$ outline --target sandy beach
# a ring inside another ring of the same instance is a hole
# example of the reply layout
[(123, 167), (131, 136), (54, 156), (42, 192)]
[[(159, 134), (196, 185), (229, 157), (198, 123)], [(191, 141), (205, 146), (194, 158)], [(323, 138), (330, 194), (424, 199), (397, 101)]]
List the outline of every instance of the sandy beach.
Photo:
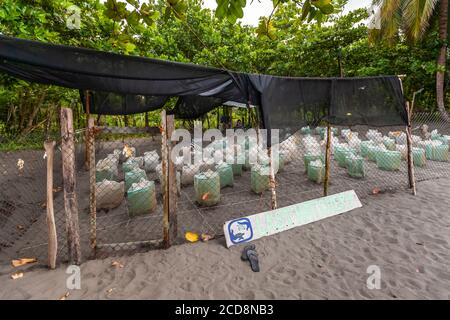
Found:
[[(404, 299), (450, 299), (450, 179), (440, 179), (418, 183), (417, 197), (400, 190), (392, 194), (381, 194), (363, 199), (363, 207), (334, 217), (255, 241), (260, 260), (261, 272), (253, 273), (248, 264), (240, 260), (241, 246), (226, 249), (223, 237), (206, 243), (187, 244), (175, 246), (165, 251), (153, 251), (132, 256), (84, 262), (81, 267), (81, 290), (70, 290), (66, 289), (66, 265), (62, 265), (53, 271), (38, 267), (24, 270), (24, 276), (16, 280), (11, 280), (11, 274), (16, 271), (11, 267), (1, 270), (0, 283), (0, 299), (59, 299), (69, 291), (68, 299)], [(379, 266), (381, 273), (381, 288), (370, 290), (366, 286), (367, 268), (371, 265)], [(111, 266), (117, 260), (122, 266)]]

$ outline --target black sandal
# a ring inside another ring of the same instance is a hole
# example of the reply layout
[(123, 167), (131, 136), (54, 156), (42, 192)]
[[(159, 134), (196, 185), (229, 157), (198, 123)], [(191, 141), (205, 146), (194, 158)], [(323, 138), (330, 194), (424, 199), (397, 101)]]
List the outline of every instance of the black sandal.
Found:
[(259, 264), (258, 256), (256, 251), (252, 250), (248, 250), (247, 253), (248, 259), (250, 262), (251, 268), (253, 272), (258, 272), (260, 271)]
[(242, 261), (248, 261), (249, 259), (247, 253), (250, 250), (255, 250), (255, 246), (256, 245), (253, 244), (245, 246), (242, 253), (241, 258)]

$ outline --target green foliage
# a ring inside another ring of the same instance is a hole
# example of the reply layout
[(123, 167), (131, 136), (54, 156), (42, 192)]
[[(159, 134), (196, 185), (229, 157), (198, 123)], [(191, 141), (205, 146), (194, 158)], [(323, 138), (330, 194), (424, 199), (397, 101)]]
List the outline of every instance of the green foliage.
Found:
[(243, 16), (243, 9), (245, 8), (246, 4), (246, 0), (216, 0), (217, 2), (217, 7), (215, 13), (217, 17), (222, 18), (227, 18), (227, 20), (231, 23), (235, 23), (238, 18), (242, 18)]
[[(339, 14), (346, 0), (321, 1), (275, 1), (276, 11), (269, 17), (263, 17), (257, 27), (245, 26), (228, 17), (228, 11), (238, 11), (236, 5), (243, 7), (246, 1), (223, 1), (224, 12), (220, 13), (201, 8), (201, 0), (151, 0), (146, 2), (135, 0), (120, 1), (78, 0), (35, 0), (3, 0), (0, 9), (0, 32), (5, 35), (107, 51), (211, 66), (245, 72), (270, 74), (284, 76), (340, 76), (338, 60), (340, 55), (345, 76), (362, 76), (407, 74), (404, 82), (406, 95), (411, 98), (413, 92), (423, 87), (425, 91), (417, 97), (416, 110), (435, 110), (435, 86), (436, 58), (440, 45), (437, 37), (438, 23), (431, 24), (427, 36), (419, 43), (411, 44), (402, 39), (390, 46), (382, 43), (374, 45), (369, 43), (367, 29), (363, 22), (367, 17), (366, 10), (357, 10), (346, 15)], [(60, 107), (70, 107), (74, 109), (75, 127), (80, 128), (85, 127), (86, 121), (80, 102), (78, 91), (57, 87), (32, 84), (0, 74), (0, 140), (0, 144), (13, 148), (23, 147), (23, 143), (14, 143), (9, 141), (37, 141), (48, 133), (58, 132), (58, 111)], [(102, 124), (114, 126), (132, 125), (145, 126), (145, 118), (143, 114), (126, 117), (102, 116), (100, 120)], [(73, 4), (81, 9), (81, 23), (79, 29), (69, 29), (66, 24), (67, 10)], [(159, 126), (159, 112), (148, 112), (149, 126)], [(211, 127), (217, 125), (217, 111), (212, 111), (208, 120)], [(242, 119), (246, 117), (245, 110), (235, 110), (234, 117)], [(42, 140), (31, 144), (42, 149)], [(333, 14), (324, 14), (330, 11), (328, 4), (333, 4)], [(171, 100), (167, 108), (173, 108), (175, 101)], [(310, 19), (310, 13), (315, 10), (316, 14)], [(306, 23), (309, 20), (323, 23)]]

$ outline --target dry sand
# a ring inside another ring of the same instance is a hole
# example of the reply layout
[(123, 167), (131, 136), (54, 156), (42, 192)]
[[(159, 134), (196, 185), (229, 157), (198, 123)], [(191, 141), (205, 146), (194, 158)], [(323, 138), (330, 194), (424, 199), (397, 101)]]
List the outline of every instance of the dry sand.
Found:
[[(226, 249), (223, 238), (205, 243), (186, 244), (173, 247), (165, 251), (153, 251), (132, 256), (85, 262), (81, 267), (81, 290), (71, 290), (67, 299), (374, 299), (450, 299), (450, 179), (441, 179), (419, 183), (417, 197), (400, 191), (394, 194), (383, 194), (363, 199), (364, 207), (359, 209), (272, 236), (255, 241), (260, 258), (261, 273), (253, 273), (248, 265), (240, 260), (241, 246)], [(1, 270), (0, 283), (0, 299), (58, 299), (66, 293), (66, 266), (62, 265), (57, 270), (51, 271), (40, 268), (25, 271), (23, 278), (15, 280), (10, 279), (13, 269)], [(370, 290), (366, 288), (367, 268), (371, 265), (378, 265), (381, 271), (381, 289)], [(110, 266), (114, 260), (119, 260), (123, 268)]]

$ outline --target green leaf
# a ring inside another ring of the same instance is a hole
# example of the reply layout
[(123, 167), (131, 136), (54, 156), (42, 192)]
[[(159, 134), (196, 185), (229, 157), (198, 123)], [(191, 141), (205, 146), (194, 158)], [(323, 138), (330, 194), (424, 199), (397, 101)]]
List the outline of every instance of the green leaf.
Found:
[(320, 6), (319, 8), (322, 13), (327, 14), (332, 14), (334, 12), (334, 8), (333, 5), (329, 4), (326, 4), (328, 5)]
[(309, 13), (307, 22), (309, 23), (310, 22), (315, 18), (316, 14), (319, 11), (316, 8), (312, 7), (310, 9), (310, 13)]
[(308, 0), (303, 4), (302, 11), (301, 21), (305, 20), (305, 19), (308, 15), (310, 11), (311, 7), (311, 4), (309, 0)]

